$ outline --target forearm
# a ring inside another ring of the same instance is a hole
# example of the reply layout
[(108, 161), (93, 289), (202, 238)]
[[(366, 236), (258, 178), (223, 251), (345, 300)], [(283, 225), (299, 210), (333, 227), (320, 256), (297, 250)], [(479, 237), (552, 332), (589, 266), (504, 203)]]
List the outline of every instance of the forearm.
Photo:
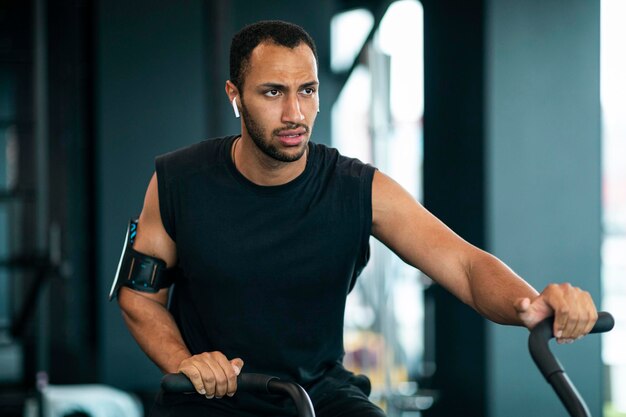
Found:
[(473, 307), (486, 318), (500, 324), (523, 325), (514, 306), (517, 299), (526, 297), (532, 300), (538, 296), (538, 292), (496, 257), (478, 249), (469, 264), (467, 272)]
[(131, 333), (141, 348), (156, 365), (165, 373), (174, 373), (178, 371), (178, 367), (181, 361), (191, 356), (183, 340), (179, 330), (172, 316), (163, 305), (158, 302), (123, 289), (120, 293), (120, 305), (123, 317)]

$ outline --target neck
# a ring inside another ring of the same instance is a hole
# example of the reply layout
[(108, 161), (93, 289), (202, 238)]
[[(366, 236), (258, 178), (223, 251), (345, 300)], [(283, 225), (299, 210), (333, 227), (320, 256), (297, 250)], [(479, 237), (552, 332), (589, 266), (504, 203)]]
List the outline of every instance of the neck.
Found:
[(258, 148), (251, 138), (242, 135), (233, 142), (232, 155), (233, 162), (236, 168), (242, 175), (255, 184), (263, 186), (273, 186), (286, 184), (299, 176), (305, 169), (308, 156), (308, 147), (302, 157), (296, 161), (292, 162), (281, 162), (267, 155)]

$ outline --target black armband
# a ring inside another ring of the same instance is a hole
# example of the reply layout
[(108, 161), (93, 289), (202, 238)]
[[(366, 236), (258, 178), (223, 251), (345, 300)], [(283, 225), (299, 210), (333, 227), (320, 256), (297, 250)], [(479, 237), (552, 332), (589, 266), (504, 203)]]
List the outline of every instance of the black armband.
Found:
[(123, 249), (114, 280), (109, 295), (109, 302), (117, 297), (120, 287), (125, 286), (138, 291), (154, 293), (173, 284), (175, 276), (175, 268), (166, 268), (166, 263), (162, 260), (158, 258), (143, 254), (134, 250), (133, 246), (137, 232), (137, 227), (138, 219), (131, 219), (129, 223)]

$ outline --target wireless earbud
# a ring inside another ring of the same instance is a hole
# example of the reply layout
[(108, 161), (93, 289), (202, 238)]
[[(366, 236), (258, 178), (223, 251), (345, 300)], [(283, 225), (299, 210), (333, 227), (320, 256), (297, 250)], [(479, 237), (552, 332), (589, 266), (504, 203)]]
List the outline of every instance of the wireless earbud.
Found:
[(239, 118), (240, 116), (238, 108), (236, 102), (236, 97), (234, 97), (232, 101), (232, 105), (234, 113), (236, 118)]

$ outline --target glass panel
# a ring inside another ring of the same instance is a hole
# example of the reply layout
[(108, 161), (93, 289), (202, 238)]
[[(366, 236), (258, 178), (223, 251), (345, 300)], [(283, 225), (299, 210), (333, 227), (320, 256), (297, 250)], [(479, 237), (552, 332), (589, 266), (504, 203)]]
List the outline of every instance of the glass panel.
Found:
[(374, 22), (372, 14), (367, 9), (357, 9), (345, 12), (336, 15), (331, 22), (331, 69), (336, 72), (341, 72), (349, 70), (362, 47), (373, 26)]
[[(414, 0), (401, 0), (391, 4), (383, 18), (372, 42), (367, 47), (367, 59), (352, 72), (333, 107), (332, 116), (333, 145), (343, 154), (371, 163), (398, 182), (418, 200), (422, 194), (422, 125), (423, 103), (423, 15), (421, 3)], [(345, 324), (346, 357), (344, 363), (351, 370), (369, 375), (373, 388), (372, 398), (386, 408), (389, 416), (410, 415), (390, 404), (393, 397), (415, 392), (415, 381), (422, 372), (424, 311), (423, 298), (424, 280), (417, 270), (407, 265), (378, 241), (371, 239), (372, 258), (348, 299)], [(427, 407), (429, 399), (423, 399), (422, 407)]]
[(603, 122), (603, 215), (604, 237), (602, 257), (603, 263), (603, 297), (602, 308), (610, 312), (615, 316), (616, 324), (615, 329), (604, 336), (603, 351), (603, 360), (608, 366), (610, 381), (610, 391), (606, 397), (611, 399), (607, 407), (607, 415), (618, 416), (626, 416), (626, 357), (623, 350), (626, 345), (626, 120), (623, 113), (626, 106), (626, 56), (624, 52), (623, 42), (626, 37), (626, 28), (623, 23), (626, 18), (626, 3), (622, 0), (601, 0), (601, 99)]
[(371, 140), (369, 132), (369, 112), (371, 93), (370, 73), (367, 67), (360, 65), (351, 73), (338, 98), (332, 108), (332, 144), (344, 154), (357, 158), (364, 162), (369, 163), (373, 162)]

